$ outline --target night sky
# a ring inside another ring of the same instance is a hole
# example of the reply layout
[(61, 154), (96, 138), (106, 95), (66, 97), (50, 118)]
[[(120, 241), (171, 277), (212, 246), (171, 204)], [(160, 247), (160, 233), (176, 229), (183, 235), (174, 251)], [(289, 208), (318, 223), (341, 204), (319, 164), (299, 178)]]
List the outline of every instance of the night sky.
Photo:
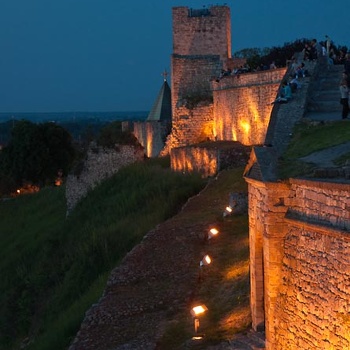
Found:
[[(0, 0), (0, 112), (53, 112), (76, 111), (147, 111), (151, 108), (163, 82), (162, 71), (170, 69), (170, 58), (172, 51), (172, 7), (185, 6), (196, 9), (224, 3), (207, 3), (202, 1), (116, 0)], [(315, 38), (321, 42), (327, 33), (337, 45), (350, 45), (349, 15), (350, 9), (350, 0), (327, 1), (323, 0), (288, 1), (260, 0), (234, 0), (225, 2), (231, 8), (232, 32), (232, 53), (245, 48), (278, 46), (302, 38)]]

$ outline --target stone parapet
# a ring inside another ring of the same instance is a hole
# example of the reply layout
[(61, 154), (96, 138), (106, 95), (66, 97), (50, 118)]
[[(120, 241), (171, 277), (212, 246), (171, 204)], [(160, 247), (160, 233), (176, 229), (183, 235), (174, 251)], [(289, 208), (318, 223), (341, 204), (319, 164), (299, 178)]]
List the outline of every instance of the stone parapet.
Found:
[(272, 109), (271, 102), (275, 100), (281, 82), (287, 69), (283, 69), (279, 69), (253, 73), (248, 73), (240, 75), (224, 77), (218, 82), (212, 82), (214, 102), (214, 136), (219, 140), (231, 140), (238, 141), (246, 145), (260, 145), (264, 144), (265, 139)]
[(348, 194), (350, 190), (350, 182), (335, 183), (302, 179), (291, 179), (285, 182), (265, 183), (248, 179), (251, 277), (251, 303), (253, 328), (257, 329), (262, 322), (265, 326), (267, 350), (303, 349), (344, 349), (350, 347), (350, 335), (348, 331), (350, 323), (348, 303), (350, 296), (350, 233), (350, 200)]
[(198, 172), (204, 177), (214, 176), (221, 170), (229, 168), (243, 166), (246, 164), (250, 151), (250, 147), (246, 147), (236, 142), (211, 142), (209, 143), (198, 144), (184, 147), (173, 148), (171, 151), (171, 167), (173, 171), (188, 172)]

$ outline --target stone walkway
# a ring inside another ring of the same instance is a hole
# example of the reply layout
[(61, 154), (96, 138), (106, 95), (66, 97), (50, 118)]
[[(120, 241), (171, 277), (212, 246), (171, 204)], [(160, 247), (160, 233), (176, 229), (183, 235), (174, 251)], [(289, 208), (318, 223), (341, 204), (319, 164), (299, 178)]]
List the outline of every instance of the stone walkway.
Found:
[(332, 167), (336, 166), (333, 162), (333, 160), (345, 154), (350, 152), (350, 141), (345, 143), (331, 147), (321, 151), (315, 152), (305, 157), (300, 158), (302, 161), (314, 163), (316, 166), (328, 168), (328, 167)]

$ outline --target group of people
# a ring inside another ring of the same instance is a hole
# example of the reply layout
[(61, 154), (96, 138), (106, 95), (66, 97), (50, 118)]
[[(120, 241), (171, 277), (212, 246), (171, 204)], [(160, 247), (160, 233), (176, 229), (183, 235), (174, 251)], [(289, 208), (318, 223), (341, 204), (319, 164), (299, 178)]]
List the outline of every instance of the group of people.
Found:
[(294, 57), (290, 66), (289, 77), (288, 79), (284, 79), (281, 86), (278, 96), (271, 104), (278, 103), (286, 103), (292, 99), (292, 94), (298, 91), (302, 86), (301, 79), (309, 75), (309, 73), (305, 66), (304, 62), (299, 63)]
[(344, 64), (346, 57), (346, 52), (341, 49), (335, 47), (328, 35), (325, 36), (325, 41), (318, 42), (316, 39), (311, 40), (310, 42), (305, 44), (303, 51), (303, 57), (304, 61), (312, 61), (318, 59), (322, 57), (327, 64), (333, 65)]
[(227, 68), (226, 70), (224, 69), (221, 70), (220, 75), (216, 78), (216, 82), (219, 82), (223, 77), (233, 75), (239, 75), (239, 74), (251, 72), (251, 71), (250, 67), (246, 64), (243, 66), (239, 66), (241, 67), (233, 69)]
[(340, 103), (342, 106), (342, 119), (348, 119), (349, 111), (349, 96), (350, 92), (349, 88), (350, 82), (350, 53), (345, 54), (344, 67), (344, 72), (343, 72), (339, 87), (340, 91)]

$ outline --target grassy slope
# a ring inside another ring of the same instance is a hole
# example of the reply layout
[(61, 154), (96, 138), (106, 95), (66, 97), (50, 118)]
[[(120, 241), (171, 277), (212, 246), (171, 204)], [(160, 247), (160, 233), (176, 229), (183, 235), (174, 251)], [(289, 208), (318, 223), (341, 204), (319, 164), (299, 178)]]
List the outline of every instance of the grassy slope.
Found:
[[(321, 150), (350, 141), (350, 123), (347, 121), (338, 121), (334, 122), (322, 123), (315, 126), (305, 123), (301, 123), (296, 125), (291, 142), (280, 163), (280, 174), (283, 178), (310, 174), (313, 168), (313, 164), (306, 164), (303, 162), (298, 160), (298, 158), (306, 156), (314, 152)], [(350, 152), (335, 160), (335, 164), (342, 165), (348, 160), (350, 160)]]
[(173, 173), (149, 161), (147, 164), (137, 164), (124, 169), (90, 193), (88, 197), (80, 203), (69, 218), (65, 219), (65, 207), (64, 188), (47, 188), (37, 194), (20, 197), (9, 201), (0, 202), (0, 251), (1, 255), (0, 266), (1, 273), (0, 292), (2, 302), (0, 308), (1, 349), (18, 349), (21, 342), (31, 343), (30, 349), (65, 349), (78, 329), (85, 311), (100, 297), (110, 271), (131, 248), (141, 240), (144, 234), (157, 224), (175, 213), (187, 199), (201, 189), (204, 182), (197, 176), (187, 176)]
[[(227, 217), (223, 219), (223, 211), (228, 203), (229, 194), (233, 192), (247, 192), (247, 185), (242, 176), (243, 168), (221, 172), (217, 179), (212, 181), (201, 195), (186, 206), (186, 210), (176, 216), (176, 220), (180, 226), (211, 223), (217, 227), (220, 232), (219, 236), (202, 246), (202, 253), (211, 255), (212, 263), (202, 268), (202, 280), (198, 284), (193, 296), (194, 300), (205, 304), (208, 308), (208, 312), (201, 319), (201, 331), (206, 332), (205, 344), (198, 344), (199, 348), (203, 349), (211, 343), (215, 343), (232, 338), (234, 334), (248, 327), (251, 322), (249, 300), (249, 254), (248, 221), (247, 213)], [(193, 322), (188, 308), (179, 312), (170, 323), (158, 345), (160, 349), (182, 349), (187, 340), (193, 335)]]

